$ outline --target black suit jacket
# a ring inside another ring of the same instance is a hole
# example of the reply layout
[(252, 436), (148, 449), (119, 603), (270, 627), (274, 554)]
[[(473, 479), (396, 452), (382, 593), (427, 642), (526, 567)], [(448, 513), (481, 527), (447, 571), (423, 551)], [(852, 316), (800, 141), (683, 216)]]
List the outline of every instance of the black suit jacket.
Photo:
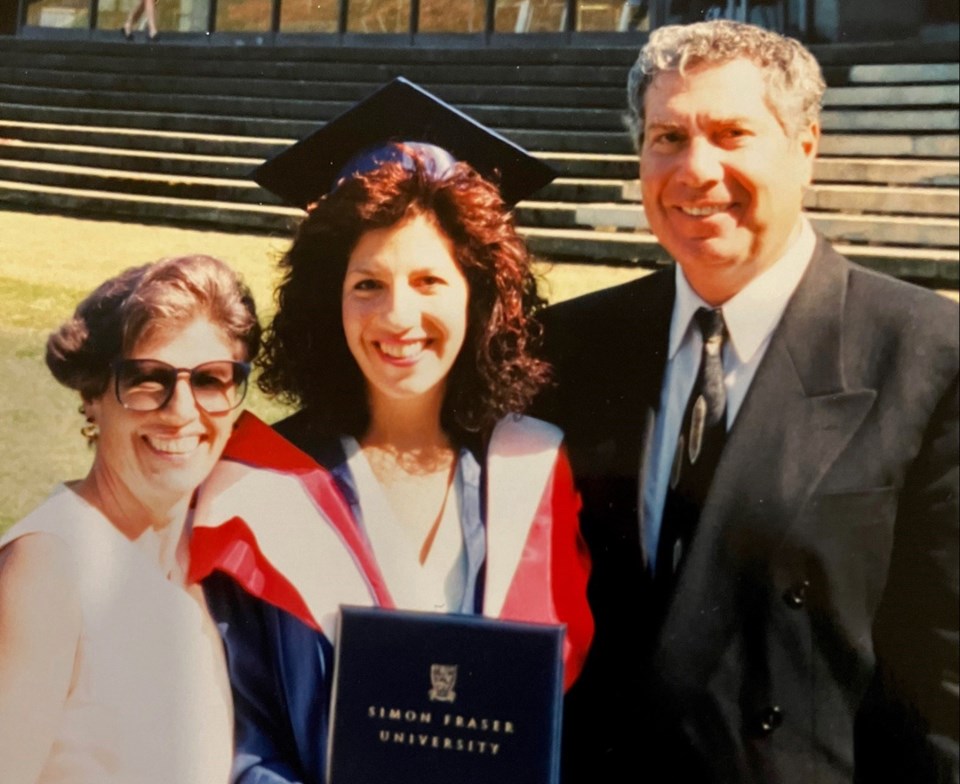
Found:
[(642, 482), (660, 393), (674, 293), (673, 270), (657, 272), (637, 281), (552, 307), (544, 317), (548, 356), (556, 367), (558, 383), (539, 412), (562, 425), (584, 505), (581, 522), (594, 559), (590, 595), (598, 630), (587, 669), (567, 702), (565, 782), (779, 782), (956, 781), (958, 777), (958, 307), (935, 294), (853, 266), (820, 239), (807, 272), (784, 313), (730, 433), (682, 573), (666, 610), (653, 600), (642, 544)]

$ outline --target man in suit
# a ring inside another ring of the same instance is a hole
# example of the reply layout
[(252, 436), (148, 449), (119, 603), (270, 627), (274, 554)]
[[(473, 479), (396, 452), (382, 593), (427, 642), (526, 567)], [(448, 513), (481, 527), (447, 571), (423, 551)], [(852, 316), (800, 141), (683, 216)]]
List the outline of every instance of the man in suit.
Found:
[(643, 203), (651, 229), (678, 264), (628, 284), (554, 306), (545, 313), (545, 337), (559, 383), (543, 409), (563, 426), (584, 506), (580, 520), (595, 560), (590, 594), (598, 630), (586, 671), (567, 703), (565, 781), (579, 782), (749, 782), (809, 784), (958, 781), (958, 308), (944, 297), (860, 268), (836, 253), (800, 212), (817, 149), (823, 80), (815, 59), (799, 43), (749, 25), (716, 21), (656, 30), (630, 74), (629, 91), (640, 158)]

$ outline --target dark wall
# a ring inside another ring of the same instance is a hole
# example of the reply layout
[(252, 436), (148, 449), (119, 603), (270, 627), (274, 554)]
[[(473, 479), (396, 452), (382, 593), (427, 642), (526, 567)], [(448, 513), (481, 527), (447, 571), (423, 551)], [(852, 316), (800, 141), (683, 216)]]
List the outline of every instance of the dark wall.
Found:
[(913, 38), (918, 35), (923, 22), (923, 7), (921, 3), (898, 0), (837, 0), (839, 35), (833, 40), (844, 41), (894, 40)]
[(11, 2), (0, 2), (0, 34), (7, 35), (13, 35), (16, 31), (16, 24), (19, 4), (14, 0)]
[(955, 0), (925, 0), (926, 21), (933, 24), (940, 23), (955, 23), (960, 21), (960, 4)]

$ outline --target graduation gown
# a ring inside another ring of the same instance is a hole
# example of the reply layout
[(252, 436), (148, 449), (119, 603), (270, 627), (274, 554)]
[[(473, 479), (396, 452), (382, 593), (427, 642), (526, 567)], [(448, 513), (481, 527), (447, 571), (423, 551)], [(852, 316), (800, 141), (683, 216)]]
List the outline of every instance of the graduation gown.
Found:
[[(241, 417), (222, 459), (198, 495), (191, 546), (191, 579), (201, 581), (226, 646), (235, 703), (237, 752), (233, 780), (239, 784), (318, 783), (325, 781), (326, 748), (336, 612), (341, 604), (396, 607), (364, 532), (355, 488), (338, 442), (307, 445), (311, 454), (302, 451), (248, 412)], [(468, 452), (460, 455), (463, 486), (462, 523), (465, 531), (480, 531), (482, 536), (465, 535), (468, 611), (506, 620), (566, 624), (564, 686), (569, 687), (578, 675), (592, 639), (593, 625), (585, 594), (590, 564), (578, 530), (579, 500), (557, 428), (535, 419), (509, 416), (496, 425), (481, 463)]]

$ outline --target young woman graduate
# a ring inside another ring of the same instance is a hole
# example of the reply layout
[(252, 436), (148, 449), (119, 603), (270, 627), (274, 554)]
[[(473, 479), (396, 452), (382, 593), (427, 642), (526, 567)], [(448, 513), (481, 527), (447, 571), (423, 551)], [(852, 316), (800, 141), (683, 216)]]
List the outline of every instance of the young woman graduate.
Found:
[(564, 679), (568, 687), (578, 675), (594, 632), (585, 592), (590, 565), (578, 530), (578, 500), (557, 427), (520, 415), (549, 378), (549, 368), (532, 354), (539, 335), (534, 313), (541, 305), (524, 243), (515, 231), (510, 206), (554, 177), (543, 163), (411, 83), (399, 78), (257, 170), (258, 182), (308, 211), (283, 262), (277, 312), (268, 330), (260, 384), (264, 390), (299, 404), (300, 411), (272, 429), (247, 414), (198, 501), (192, 552), (194, 579), (202, 579), (227, 648), (236, 705), (238, 753), (235, 782), (324, 782), (335, 617), (341, 604), (473, 614), (519, 621), (565, 624)]

